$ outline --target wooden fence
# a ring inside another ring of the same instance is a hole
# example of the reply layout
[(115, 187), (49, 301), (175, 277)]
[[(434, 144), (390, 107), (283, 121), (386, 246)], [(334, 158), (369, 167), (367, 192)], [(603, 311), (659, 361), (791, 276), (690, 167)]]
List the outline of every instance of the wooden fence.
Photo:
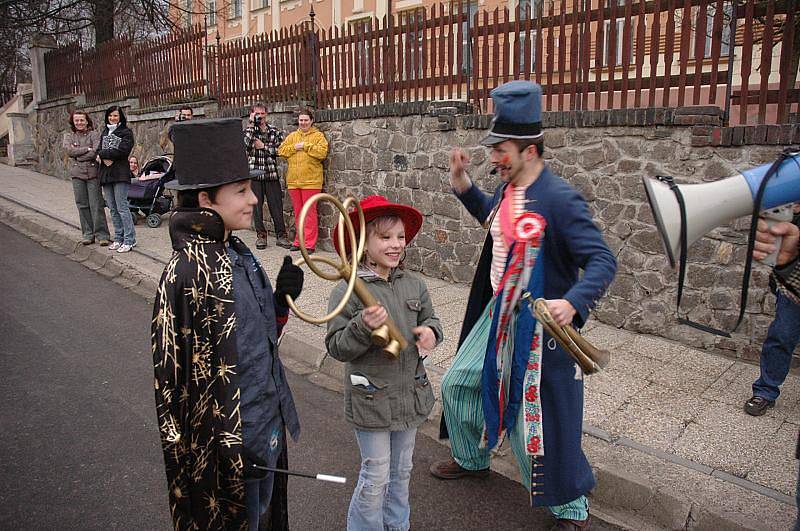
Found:
[[(203, 66), (204, 32), (198, 28), (133, 47), (133, 68), (124, 73), (104, 55), (102, 73), (86, 74), (87, 59), (101, 54), (83, 53), (84, 75), (80, 82), (93, 102), (122, 93), (137, 93), (145, 106), (195, 99), (205, 90), (223, 106), (240, 107), (259, 99), (268, 102), (308, 100), (320, 108), (337, 108), (409, 101), (454, 99), (471, 102), (482, 112), (491, 112), (490, 89), (512, 79), (533, 79), (544, 87), (544, 110), (577, 110), (698, 105), (715, 105), (725, 108), (731, 124), (797, 122), (800, 97), (797, 75), (800, 52), (798, 0), (524, 0), (513, 10), (475, 11), (476, 4), (461, 0), (447, 4), (434, 4), (378, 19), (365, 19), (325, 30), (303, 25), (207, 47)], [(52, 66), (54, 94), (74, 89), (75, 82), (52, 51), (48, 56), (48, 88)], [(63, 50), (64, 57), (77, 55)]]
[[(659, 106), (716, 105), (728, 109), (732, 123), (783, 123), (797, 120), (800, 91), (797, 84), (796, 0), (771, 1), (761, 0), (640, 0), (595, 2), (583, 10), (584, 0), (535, 1), (515, 10), (469, 11), (467, 2), (434, 5), (378, 19), (368, 19), (303, 35), (298, 28), (223, 46), (218, 95), (222, 103), (239, 106), (253, 100), (284, 101), (310, 91), (303, 82), (310, 71), (316, 105), (324, 109), (419, 100), (454, 99), (467, 100), (483, 112), (491, 112), (490, 90), (512, 79), (532, 79), (544, 86), (544, 110), (604, 109)], [(757, 75), (757, 86), (749, 79)]]
[(48, 98), (53, 99), (81, 92), (82, 82), (81, 78), (82, 64), (81, 60), (82, 54), (80, 44), (78, 42), (47, 52), (44, 57), (46, 76), (46, 89)]
[(206, 93), (208, 77), (206, 73), (204, 56), (206, 33), (200, 25), (186, 30), (177, 30), (173, 33), (134, 45), (131, 51), (136, 81), (136, 93), (139, 97), (141, 106), (148, 107), (201, 99)]
[(103, 43), (83, 53), (82, 58), (82, 87), (85, 94), (87, 103), (92, 104), (121, 100), (135, 95), (135, 89), (136, 83), (130, 54), (131, 46), (130, 39), (122, 38)]
[(239, 107), (246, 106), (258, 100), (273, 102), (309, 101), (314, 98), (314, 72), (315, 56), (311, 49), (314, 34), (297, 26), (271, 33), (221, 44), (215, 55), (215, 63), (212, 69), (211, 89), (216, 95), (221, 105)]
[(113, 39), (83, 52), (77, 43), (45, 53), (46, 80), (48, 99), (84, 92), (87, 103), (94, 104), (115, 101), (134, 96), (139, 97), (141, 106), (155, 106), (199, 99), (207, 95), (207, 85), (206, 62), (204, 57), (206, 33), (200, 25), (189, 29), (181, 30), (134, 45), (128, 38)]
[[(794, 122), (799, 122), (798, 115), (800, 111), (800, 91), (797, 86), (798, 62), (800, 55), (800, 19), (797, 11), (800, 3), (795, 0), (755, 2), (749, 1), (737, 6), (737, 44), (741, 34), (741, 66), (736, 90), (732, 95), (731, 103), (738, 105), (738, 120), (741, 124), (756, 121), (759, 125), (766, 123), (769, 115), (769, 123), (786, 123), (791, 113)], [(776, 48), (780, 50), (779, 60), (775, 62)], [(753, 116), (753, 111), (757, 112), (757, 116)]]

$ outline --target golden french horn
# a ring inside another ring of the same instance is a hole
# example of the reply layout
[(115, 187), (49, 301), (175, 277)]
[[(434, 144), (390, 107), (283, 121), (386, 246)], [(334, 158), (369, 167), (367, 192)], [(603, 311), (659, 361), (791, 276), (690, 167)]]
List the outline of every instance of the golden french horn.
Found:
[[(596, 348), (578, 333), (571, 325), (559, 326), (549, 312), (545, 299), (539, 298), (532, 303), (532, 310), (536, 319), (540, 322), (547, 333), (557, 341), (575, 360), (581, 367), (584, 373), (588, 375), (596, 373), (603, 369), (609, 364), (611, 356), (610, 352)], [(527, 298), (531, 299), (530, 294), (526, 294)]]
[[(291, 297), (287, 295), (287, 302), (291, 310), (300, 318), (310, 323), (319, 324), (328, 322), (342, 311), (354, 291), (366, 308), (379, 304), (366, 285), (357, 275), (358, 265), (364, 253), (365, 235), (365, 219), (359, 203), (355, 197), (349, 195), (343, 202), (328, 193), (317, 193), (304, 204), (297, 221), (297, 228), (302, 258), (295, 260), (295, 265), (307, 264), (310, 269), (321, 278), (332, 281), (346, 280), (348, 284), (346, 291), (338, 305), (324, 317), (315, 317), (298, 309)], [(326, 257), (317, 255), (309, 255), (304, 238), (304, 227), (308, 213), (320, 200), (332, 203), (340, 212), (340, 219), (335, 232), (339, 242), (338, 250), (339, 258), (338, 262)], [(389, 316), (384, 324), (371, 332), (372, 342), (383, 350), (388, 355), (395, 357), (408, 346), (408, 342)], [(348, 207), (352, 207), (358, 212), (359, 226), (359, 234), (357, 239), (352, 222), (348, 214)], [(345, 231), (350, 243), (351, 255), (349, 259), (345, 254)], [(326, 272), (318, 267), (316, 263), (323, 263), (333, 268), (335, 272)]]

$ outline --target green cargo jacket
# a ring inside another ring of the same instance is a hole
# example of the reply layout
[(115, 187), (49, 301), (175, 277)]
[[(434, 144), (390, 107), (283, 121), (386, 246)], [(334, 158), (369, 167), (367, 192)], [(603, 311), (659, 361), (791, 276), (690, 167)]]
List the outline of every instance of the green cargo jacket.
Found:
[[(370, 330), (364, 323), (361, 315), (364, 305), (354, 294), (341, 313), (329, 322), (325, 341), (327, 350), (333, 358), (345, 362), (345, 419), (357, 429), (367, 431), (400, 431), (419, 426), (425, 421), (434, 404), (434, 395), (411, 330), (418, 326), (428, 326), (434, 331), (437, 345), (444, 339), (441, 325), (434, 313), (431, 300), (425, 283), (413, 274), (396, 268), (387, 281), (368, 270), (360, 270), (359, 275), (380, 304), (384, 306), (407, 340), (409, 346), (394, 360), (371, 343)], [(346, 283), (342, 282), (334, 289), (329, 302), (329, 312), (340, 302), (346, 289)], [(351, 385), (351, 375), (364, 376), (372, 386)]]

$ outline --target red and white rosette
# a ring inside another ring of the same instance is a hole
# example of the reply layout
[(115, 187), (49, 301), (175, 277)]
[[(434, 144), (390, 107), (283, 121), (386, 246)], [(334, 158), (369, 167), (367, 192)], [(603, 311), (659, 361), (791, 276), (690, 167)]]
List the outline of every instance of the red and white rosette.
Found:
[(515, 236), (518, 241), (537, 242), (541, 237), (544, 231), (546, 224), (545, 218), (538, 213), (526, 212), (517, 219), (515, 226)]

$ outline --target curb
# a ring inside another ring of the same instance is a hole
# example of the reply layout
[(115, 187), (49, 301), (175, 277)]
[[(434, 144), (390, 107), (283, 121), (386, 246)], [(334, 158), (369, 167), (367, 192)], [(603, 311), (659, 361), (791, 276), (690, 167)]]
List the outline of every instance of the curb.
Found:
[[(590, 512), (594, 517), (622, 529), (650, 530), (671, 529), (730, 531), (755, 531), (763, 529), (764, 525), (713, 507), (702, 507), (679, 493), (656, 487), (649, 480), (616, 467), (599, 464), (592, 467), (598, 484), (590, 494)], [(0, 222), (53, 251), (82, 265), (153, 303), (159, 278), (141, 270), (101, 248), (80, 245), (81, 234), (72, 224), (34, 209), (30, 206), (0, 197)], [(328, 356), (325, 351), (296, 334), (286, 332), (280, 340), (282, 358), (288, 369), (307, 378), (313, 383), (338, 392), (343, 393), (344, 365)], [(491, 470), (519, 483), (519, 475), (515, 459), (509, 449), (503, 447), (492, 459)], [(583, 434), (600, 444), (625, 446), (661, 458), (638, 443), (613, 439), (606, 431), (586, 425)], [(430, 417), (420, 428), (420, 432), (445, 446), (450, 443), (438, 439), (441, 404), (438, 398)], [(427, 371), (437, 397), (445, 371), (435, 366), (428, 366)], [(163, 262), (145, 252), (138, 254), (163, 266)], [(717, 472), (710, 469), (704, 474), (722, 479)], [(53, 228), (54, 221), (63, 227)], [(24, 210), (22, 214), (14, 210)]]

